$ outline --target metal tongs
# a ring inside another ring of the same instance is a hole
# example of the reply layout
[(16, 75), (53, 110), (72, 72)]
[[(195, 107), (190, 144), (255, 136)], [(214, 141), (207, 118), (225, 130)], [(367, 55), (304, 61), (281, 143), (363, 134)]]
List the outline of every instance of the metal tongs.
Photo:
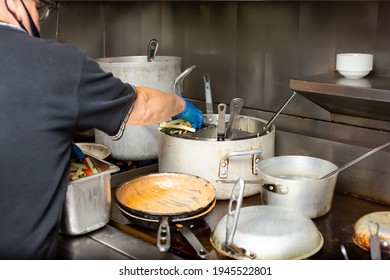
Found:
[[(226, 225), (226, 239), (221, 248), (225, 251), (229, 251), (237, 254), (241, 256), (245, 256), (251, 259), (255, 259), (256, 255), (252, 252), (245, 249), (239, 247), (233, 243), (234, 235), (236, 231), (240, 211), (242, 204), (243, 196), (245, 188), (245, 183), (243, 178), (239, 178), (234, 185), (229, 203), (229, 208), (227, 216)], [(235, 211), (233, 207), (234, 202), (235, 204)], [(237, 191), (238, 195), (236, 196)]]

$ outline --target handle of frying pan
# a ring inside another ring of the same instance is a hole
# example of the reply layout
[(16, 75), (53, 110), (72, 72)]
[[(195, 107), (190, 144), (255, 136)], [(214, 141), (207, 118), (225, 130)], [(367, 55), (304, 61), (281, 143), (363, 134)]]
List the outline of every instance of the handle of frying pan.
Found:
[(197, 253), (198, 256), (203, 259), (207, 258), (209, 254), (205, 248), (203, 246), (192, 232), (187, 225), (177, 224), (176, 226), (178, 229), (183, 235)]
[(171, 241), (170, 228), (169, 229), (168, 217), (166, 216), (164, 216), (159, 226), (157, 236), (157, 245), (158, 249), (162, 252), (166, 252), (169, 250)]
[(372, 220), (371, 220), (369, 221), (368, 222), (368, 227), (370, 235), (370, 249), (371, 259), (374, 260), (381, 260), (381, 255), (380, 244), (378, 235), (379, 229), (379, 224), (376, 222)]
[[(233, 242), (234, 235), (237, 227), (238, 218), (242, 203), (244, 190), (245, 188), (244, 180), (243, 178), (239, 178), (233, 188), (231, 196), (229, 203), (229, 208), (227, 216), (226, 225), (226, 240), (225, 242), (227, 246), (230, 246)], [(235, 202), (235, 210), (234, 212), (233, 205)], [(236, 196), (236, 192), (238, 188), (238, 196)]]

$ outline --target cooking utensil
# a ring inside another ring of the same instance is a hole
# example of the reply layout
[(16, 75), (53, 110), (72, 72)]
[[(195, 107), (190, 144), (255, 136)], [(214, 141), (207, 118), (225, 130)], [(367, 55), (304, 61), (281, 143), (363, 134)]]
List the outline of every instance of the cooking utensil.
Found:
[[(239, 205), (237, 204), (236, 210), (232, 213), (229, 205), (229, 213), (222, 218), (218, 223), (210, 239), (212, 245), (218, 252), (231, 258), (238, 259), (304, 259), (313, 255), (321, 249), (323, 245), (323, 237), (311, 219), (299, 212), (283, 207), (265, 205), (244, 207), (238, 213)], [(233, 237), (230, 235), (235, 227), (235, 232)], [(235, 242), (229, 244), (230, 240)]]
[(284, 206), (301, 212), (312, 218), (323, 216), (330, 210), (337, 178), (337, 174), (324, 179), (318, 179), (321, 175), (337, 168), (337, 166), (331, 162), (319, 158), (304, 156), (279, 156), (262, 160), (257, 166), (259, 174), (259, 179), (263, 181), (262, 202), (267, 205)]
[(209, 73), (208, 75), (207, 73), (205, 76), (204, 74), (205, 92), (206, 109), (206, 113), (212, 115), (213, 113), (213, 107), (211, 90), (210, 77)]
[(365, 154), (354, 160), (350, 162), (339, 168), (338, 168), (331, 172), (321, 177), (320, 179), (324, 179), (329, 177), (349, 167), (365, 158), (378, 151), (386, 147), (386, 146), (390, 145), (390, 142), (388, 142), (384, 144), (373, 149)]
[(230, 106), (230, 114), (229, 123), (225, 134), (225, 138), (231, 138), (233, 133), (233, 129), (235, 125), (237, 118), (238, 114), (239, 115), (244, 102), (244, 100), (240, 98), (235, 98), (231, 101)]
[(217, 135), (217, 140), (219, 141), (223, 141), (225, 138), (225, 122), (226, 104), (221, 103), (221, 104), (218, 105), (218, 116)]
[(344, 245), (341, 245), (340, 248), (341, 248), (341, 252), (345, 260), (349, 260), (349, 259), (346, 249)]
[[(215, 185), (216, 199), (229, 199), (235, 181), (239, 178), (243, 178), (247, 182), (245, 190), (244, 197), (250, 196), (260, 193), (261, 187), (260, 179), (256, 167), (259, 161), (274, 156), (275, 146), (275, 138), (276, 130), (273, 125), (269, 133), (258, 137), (252, 137), (238, 140), (224, 141), (217, 141), (216, 136), (216, 129), (210, 129), (213, 133), (212, 138), (203, 139), (189, 138), (184, 139), (159, 131), (158, 136), (158, 167), (161, 172), (178, 172), (199, 175)], [(262, 132), (266, 121), (262, 119), (240, 115), (237, 119), (236, 126), (238, 130), (246, 130), (253, 133)], [(218, 115), (214, 114), (212, 124), (217, 124), (218, 119)], [(253, 153), (254, 150), (261, 150), (261, 153)], [(227, 160), (221, 161), (222, 157)], [(238, 152), (233, 155), (232, 152)]]
[[(373, 234), (378, 236), (380, 251), (386, 254), (390, 254), (390, 211), (382, 211), (380, 212), (375, 212), (364, 215), (355, 222), (354, 226), (353, 241), (360, 247), (365, 250), (371, 251), (371, 243), (377, 243), (371, 240), (371, 235)], [(376, 255), (378, 256), (377, 252), (374, 252), (374, 256)], [(375, 222), (378, 226), (377, 230), (376, 228)], [(372, 226), (372, 228), (369, 227)]]
[(196, 65), (194, 65), (188, 68), (184, 71), (175, 79), (174, 84), (174, 90), (175, 94), (182, 96), (184, 78), (192, 72), (196, 67)]
[(188, 226), (187, 225), (177, 224), (177, 228), (183, 235), (186, 239), (191, 245), (195, 250), (200, 258), (205, 259), (208, 257), (209, 253), (203, 246), (192, 232)]
[[(237, 228), (237, 224), (242, 203), (244, 190), (245, 187), (243, 178), (239, 178), (233, 188), (231, 196), (229, 203), (229, 207), (226, 222), (226, 241), (222, 244), (222, 248), (226, 251), (230, 250), (241, 255), (251, 258), (255, 257), (251, 252), (247, 255), (248, 252), (244, 249), (237, 246), (233, 243), (234, 236)], [(238, 196), (236, 193), (238, 190)]]
[(167, 251), (170, 247), (170, 224), (193, 222), (209, 213), (215, 205), (215, 196), (214, 187), (207, 181), (199, 177), (193, 175), (176, 173), (155, 173), (138, 177), (122, 184), (116, 191), (115, 195), (119, 210), (128, 218), (135, 223), (145, 227), (158, 228), (157, 245), (160, 251)]
[(269, 129), (275, 120), (281, 112), (288, 104), (296, 94), (296, 91), (293, 91), (293, 92), (289, 98), (288, 99), (279, 109), (267, 123), (264, 127), (264, 133), (268, 133), (269, 131)]
[(372, 220), (370, 220), (367, 225), (370, 233), (370, 249), (371, 259), (374, 260), (381, 260), (381, 256), (379, 239), (378, 235), (379, 229), (379, 224), (376, 222)]
[(154, 61), (158, 48), (158, 41), (157, 39), (153, 39), (149, 41), (147, 52), (147, 61), (150, 62)]

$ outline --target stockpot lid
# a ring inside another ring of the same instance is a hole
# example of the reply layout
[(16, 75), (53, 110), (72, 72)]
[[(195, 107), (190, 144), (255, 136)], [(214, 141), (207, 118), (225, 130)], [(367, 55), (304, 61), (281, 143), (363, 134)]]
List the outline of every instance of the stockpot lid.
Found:
[[(315, 254), (322, 248), (324, 241), (322, 236), (314, 223), (310, 218), (299, 212), (284, 207), (260, 205), (241, 208), (239, 215), (236, 232), (233, 238), (233, 243), (236, 247), (244, 249), (243, 252), (247, 252), (247, 255), (251, 255), (256, 259), (278, 260), (297, 259), (305, 259)], [(217, 225), (211, 236), (211, 243), (217, 251), (229, 257), (236, 259), (247, 259), (248, 257), (229, 250), (224, 249), (224, 244), (226, 240), (226, 227), (227, 215), (225, 215)]]

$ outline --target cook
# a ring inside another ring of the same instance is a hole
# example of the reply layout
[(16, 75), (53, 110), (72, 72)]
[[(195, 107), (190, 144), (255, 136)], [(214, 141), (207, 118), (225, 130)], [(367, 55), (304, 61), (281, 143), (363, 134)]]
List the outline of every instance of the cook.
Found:
[(0, 0), (0, 51), (2, 58), (0, 73), (0, 103), (2, 107), (0, 114), (1, 125), (0, 144), (0, 176), (1, 180), (0, 193), (0, 259), (48, 259), (55, 258), (57, 233), (68, 182), (69, 162), (72, 141), (75, 133), (92, 128), (97, 128), (116, 138), (120, 137), (127, 124), (134, 125), (156, 124), (175, 116), (191, 122), (193, 127), (198, 128), (204, 123), (202, 113), (188, 101), (176, 95), (145, 87), (135, 87), (123, 83), (118, 79), (102, 71), (96, 63), (74, 47), (39, 38), (39, 28), (40, 12), (47, 16), (47, 7), (51, 2), (35, 0)]

